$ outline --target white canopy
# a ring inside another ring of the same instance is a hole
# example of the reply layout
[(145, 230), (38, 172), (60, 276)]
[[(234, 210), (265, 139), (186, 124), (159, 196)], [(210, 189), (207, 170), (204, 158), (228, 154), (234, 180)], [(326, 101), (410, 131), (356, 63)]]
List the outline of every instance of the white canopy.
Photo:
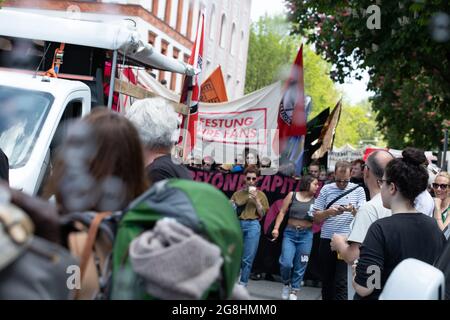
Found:
[(151, 67), (188, 75), (194, 75), (196, 71), (193, 67), (181, 61), (170, 58), (154, 51), (152, 46), (141, 40), (138, 32), (134, 29), (124, 24), (116, 24), (78, 20), (46, 16), (38, 14), (22, 12), (4, 8), (0, 10), (0, 35), (4, 36), (72, 44), (109, 50), (117, 50), (128, 57)]

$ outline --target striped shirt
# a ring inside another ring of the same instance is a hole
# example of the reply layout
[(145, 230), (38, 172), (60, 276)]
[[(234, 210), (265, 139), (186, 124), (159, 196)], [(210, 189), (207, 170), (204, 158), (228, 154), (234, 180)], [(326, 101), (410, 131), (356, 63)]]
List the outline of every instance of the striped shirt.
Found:
[[(353, 215), (349, 212), (344, 212), (344, 213), (325, 219), (321, 231), (321, 238), (327, 239), (331, 239), (334, 233), (339, 234), (348, 235), (350, 232), (350, 225), (353, 220)], [(321, 190), (319, 195), (314, 204), (314, 209), (320, 211), (324, 211), (327, 205), (337, 197), (343, 193), (357, 186), (358, 185), (350, 182), (343, 191), (336, 186), (336, 183), (326, 184)], [(359, 187), (350, 193), (341, 198), (332, 205), (341, 205), (346, 206), (351, 204), (355, 207), (359, 207), (367, 201), (363, 187)]]

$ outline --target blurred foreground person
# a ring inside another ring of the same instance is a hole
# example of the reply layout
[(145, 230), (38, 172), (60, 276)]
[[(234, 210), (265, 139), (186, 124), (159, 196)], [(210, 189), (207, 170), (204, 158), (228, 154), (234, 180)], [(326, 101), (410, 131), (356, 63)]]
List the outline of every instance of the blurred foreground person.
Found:
[(101, 285), (107, 281), (109, 271), (108, 267), (114, 239), (114, 225), (112, 212), (123, 210), (131, 201), (143, 193), (148, 187), (144, 171), (144, 161), (141, 145), (137, 131), (130, 121), (120, 114), (103, 108), (98, 108), (84, 118), (72, 124), (60, 150), (53, 173), (46, 188), (46, 194), (55, 196), (59, 211), (63, 214), (61, 235), (62, 241), (71, 250), (72, 254), (80, 259), (81, 290), (75, 290), (75, 298), (80, 299), (94, 299), (103, 294)]
[(76, 266), (77, 262), (66, 249), (41, 237), (35, 235), (35, 226), (29, 216), (21, 209), (10, 203), (10, 196), (9, 189), (3, 184), (0, 188), (0, 300), (65, 300), (70, 298), (69, 278), (72, 266)]
[(134, 126), (122, 114), (99, 108), (81, 120), (74, 123), (71, 127), (61, 149), (52, 175), (45, 193), (50, 196), (54, 194), (61, 213), (80, 211), (114, 211), (121, 210), (149, 187), (145, 178), (143, 156), (138, 134)]
[(4, 180), (5, 182), (9, 184), (9, 162), (8, 158), (1, 148), (0, 150), (0, 179)]

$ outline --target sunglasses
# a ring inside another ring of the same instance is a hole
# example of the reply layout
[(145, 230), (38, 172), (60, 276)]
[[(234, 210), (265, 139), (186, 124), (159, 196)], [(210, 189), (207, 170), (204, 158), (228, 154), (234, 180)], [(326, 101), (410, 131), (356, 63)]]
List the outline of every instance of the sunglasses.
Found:
[(246, 180), (249, 181), (255, 181), (258, 179), (255, 177), (247, 177)]
[(441, 188), (439, 189), (446, 190), (448, 188), (448, 184), (442, 184), (432, 183), (432, 187), (435, 189)]

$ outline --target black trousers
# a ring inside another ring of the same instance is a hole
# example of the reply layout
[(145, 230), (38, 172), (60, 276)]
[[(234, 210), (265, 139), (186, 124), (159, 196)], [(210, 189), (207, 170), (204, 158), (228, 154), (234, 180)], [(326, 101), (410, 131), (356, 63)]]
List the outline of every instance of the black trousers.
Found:
[(320, 237), (321, 231), (314, 233), (313, 237), (313, 241), (312, 248), (309, 258), (308, 264), (305, 272), (304, 279), (307, 280), (319, 281), (321, 278), (320, 274), (321, 274), (319, 258), (319, 251)]
[(322, 300), (347, 300), (347, 263), (343, 260), (337, 259), (337, 252), (331, 251), (330, 244), (331, 240), (321, 238), (319, 246), (319, 260), (321, 267), (322, 291)]

